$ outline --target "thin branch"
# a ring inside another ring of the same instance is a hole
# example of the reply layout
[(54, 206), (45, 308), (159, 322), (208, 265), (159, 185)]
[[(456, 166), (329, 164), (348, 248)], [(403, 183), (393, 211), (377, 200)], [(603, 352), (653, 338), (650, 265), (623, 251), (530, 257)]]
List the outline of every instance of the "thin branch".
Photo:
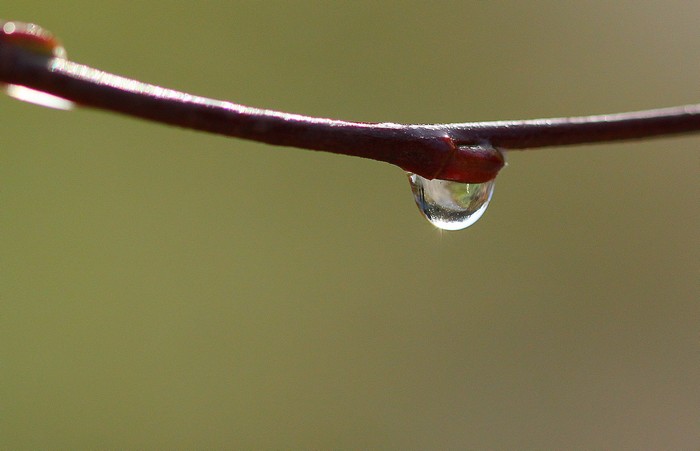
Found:
[(25, 25), (21, 32), (4, 33), (0, 26), (0, 82), (24, 86), (70, 100), (80, 105), (113, 111), (158, 122), (276, 145), (289, 146), (368, 158), (388, 162), (424, 177), (476, 183), (493, 179), (504, 164), (503, 156), (497, 149), (519, 149), (635, 139), (700, 131), (700, 104), (653, 110), (608, 115), (530, 120), (421, 125), (352, 122), (311, 117), (243, 106), (229, 102), (204, 98), (128, 79), (69, 61), (48, 50), (60, 48), (51, 35), (38, 27), (28, 30)]

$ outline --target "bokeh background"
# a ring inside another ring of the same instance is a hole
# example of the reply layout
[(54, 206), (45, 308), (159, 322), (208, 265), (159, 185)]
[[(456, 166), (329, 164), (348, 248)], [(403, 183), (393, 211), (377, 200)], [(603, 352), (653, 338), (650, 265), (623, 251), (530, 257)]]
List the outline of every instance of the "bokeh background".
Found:
[[(540, 449), (545, 448), (696, 449), (700, 444), (699, 136), (510, 153), (488, 213), (471, 230), (440, 233), (418, 215), (405, 176), (395, 167), (371, 161), (227, 139), (94, 111), (59, 112), (0, 97), (1, 449), (167, 448), (260, 449)], [(135, 78), (199, 94), (266, 108), (360, 121), (433, 122), (514, 119), (615, 112), (699, 102), (700, 1), (376, 2), (71, 1), (8, 0), (0, 8), (2, 18), (37, 22), (60, 36), (73, 60)]]

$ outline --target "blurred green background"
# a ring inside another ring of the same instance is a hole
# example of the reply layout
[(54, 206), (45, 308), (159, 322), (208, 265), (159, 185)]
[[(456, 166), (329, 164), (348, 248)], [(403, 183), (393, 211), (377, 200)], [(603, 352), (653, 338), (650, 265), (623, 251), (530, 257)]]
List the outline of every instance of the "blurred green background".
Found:
[[(263, 145), (192, 132), (94, 111), (56, 112), (2, 97), (0, 101), (0, 222), (1, 374), (0, 449), (173, 448), (325, 449), (608, 448), (688, 449), (700, 446), (700, 333), (698, 136), (509, 153), (509, 166), (501, 173), (490, 209), (476, 226), (462, 232), (439, 232), (419, 216), (405, 176), (397, 168), (372, 161)], [(8, 0), (0, 10), (2, 18), (36, 22), (60, 36), (73, 60), (156, 84), (260, 107), (359, 121), (433, 122), (514, 119), (616, 112), (699, 102), (700, 1), (538, 2), (290, 2), (72, 1)]]

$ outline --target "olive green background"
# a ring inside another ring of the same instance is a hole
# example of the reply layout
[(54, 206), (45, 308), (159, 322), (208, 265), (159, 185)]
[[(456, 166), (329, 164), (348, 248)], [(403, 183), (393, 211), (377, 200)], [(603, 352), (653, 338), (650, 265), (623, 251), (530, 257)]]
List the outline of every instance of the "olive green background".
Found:
[[(187, 131), (96, 111), (59, 112), (0, 97), (0, 429), (0, 449), (194, 449), (540, 449), (545, 448), (688, 449), (700, 446), (700, 333), (698, 136), (509, 153), (489, 211), (471, 230), (440, 233), (418, 215), (406, 178), (398, 168), (373, 161), (264, 145)], [(450, 122), (607, 113), (699, 102), (700, 2), (460, 2), (281, 2), (71, 1), (3, 0), (0, 18), (38, 22), (59, 36), (75, 61), (164, 86), (266, 108), (359, 121)]]

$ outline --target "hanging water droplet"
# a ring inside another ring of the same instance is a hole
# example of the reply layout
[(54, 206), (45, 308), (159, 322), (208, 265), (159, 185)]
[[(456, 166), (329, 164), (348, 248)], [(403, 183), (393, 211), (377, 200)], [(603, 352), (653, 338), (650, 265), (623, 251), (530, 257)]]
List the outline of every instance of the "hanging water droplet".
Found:
[[(0, 39), (34, 53), (51, 58), (66, 59), (66, 51), (51, 34), (37, 25), (19, 22), (0, 22)], [(5, 93), (11, 97), (23, 101), (55, 109), (68, 110), (73, 109), (74, 103), (66, 99), (57, 96), (20, 85), (10, 84), (1, 85)]]
[(487, 208), (495, 186), (495, 179), (482, 183), (463, 183), (436, 179), (430, 180), (416, 174), (408, 173), (409, 180), (416, 204), (425, 218), (438, 228), (445, 230), (461, 230), (474, 224), (483, 214)]

